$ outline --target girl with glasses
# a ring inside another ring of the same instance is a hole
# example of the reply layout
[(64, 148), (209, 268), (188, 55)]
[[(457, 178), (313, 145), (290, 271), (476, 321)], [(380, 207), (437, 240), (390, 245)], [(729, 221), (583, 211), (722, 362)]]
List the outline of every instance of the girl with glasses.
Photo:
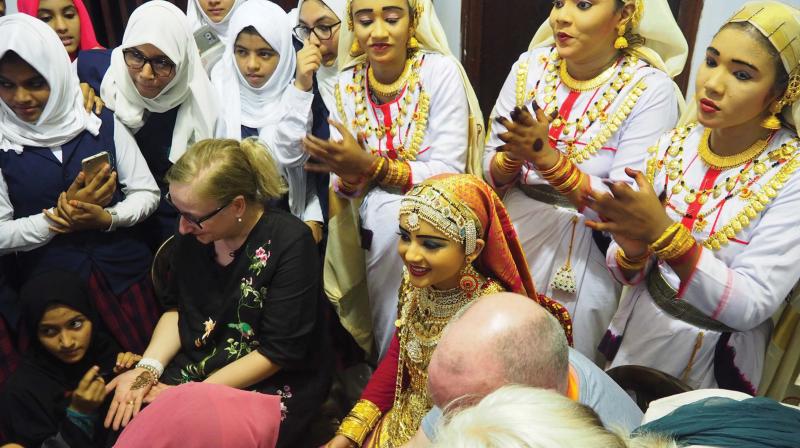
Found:
[[(141, 352), (153, 329), (158, 313), (148, 275), (152, 254), (133, 228), (153, 212), (158, 205), (158, 188), (131, 133), (111, 111), (105, 109), (99, 116), (85, 112), (82, 103), (82, 95), (68, 57), (55, 32), (41, 21), (24, 14), (15, 14), (0, 19), (0, 34), (7, 37), (0, 42), (0, 204), (0, 254), (15, 253), (22, 281), (46, 269), (69, 267), (76, 270), (87, 285), (92, 299), (110, 332), (125, 350)], [(97, 173), (83, 172), (81, 160), (107, 152), (109, 161)]]
[[(137, 8), (128, 21), (121, 46), (113, 50), (110, 67), (103, 78), (101, 94), (106, 104), (133, 133), (163, 196), (168, 191), (164, 177), (170, 167), (193, 142), (212, 137), (219, 110), (213, 88), (201, 64), (197, 48), (185, 14), (169, 2), (153, 0)], [(177, 213), (163, 200), (154, 216), (145, 223), (146, 239), (153, 250), (176, 231)]]
[[(288, 199), (289, 211), (306, 221), (314, 231), (323, 219), (315, 185), (309, 183), (303, 165), (308, 157), (302, 148), (301, 141), (310, 128), (309, 113), (313, 99), (311, 80), (313, 70), (319, 63), (303, 72), (303, 66), (297, 64), (291, 36), (289, 16), (278, 5), (266, 0), (250, 0), (235, 11), (231, 19), (230, 30), (236, 36), (228, 44), (222, 58), (212, 70), (211, 79), (222, 102), (222, 108), (216, 132), (217, 137), (239, 139), (255, 136), (270, 150), (289, 186)], [(315, 240), (320, 241), (322, 231), (315, 233)]]

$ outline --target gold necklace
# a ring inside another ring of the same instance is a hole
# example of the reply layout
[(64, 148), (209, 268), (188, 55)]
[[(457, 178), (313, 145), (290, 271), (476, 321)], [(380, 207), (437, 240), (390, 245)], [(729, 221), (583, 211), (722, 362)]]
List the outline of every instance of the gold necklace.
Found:
[(372, 65), (369, 66), (368, 71), (368, 77), (370, 90), (383, 97), (390, 98), (397, 96), (405, 86), (408, 80), (410, 71), (412, 64), (412, 59), (410, 58), (406, 60), (404, 68), (399, 77), (392, 84), (383, 84), (375, 77)]
[(572, 77), (568, 72), (566, 63), (562, 63), (560, 67), (560, 77), (562, 82), (569, 88), (574, 91), (586, 91), (593, 90), (608, 82), (613, 77), (616, 72), (616, 63), (617, 59), (616, 57), (609, 67), (604, 70), (596, 77), (586, 80), (578, 80)]
[(709, 146), (711, 132), (711, 128), (706, 128), (698, 145), (698, 154), (705, 163), (714, 169), (725, 170), (739, 166), (749, 162), (753, 160), (761, 154), (766, 148), (770, 138), (760, 139), (738, 154), (727, 156), (721, 156), (713, 153)]

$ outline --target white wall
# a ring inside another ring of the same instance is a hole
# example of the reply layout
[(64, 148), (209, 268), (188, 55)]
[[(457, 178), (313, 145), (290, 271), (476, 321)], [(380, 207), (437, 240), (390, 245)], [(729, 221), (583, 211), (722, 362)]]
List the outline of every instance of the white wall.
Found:
[(461, 0), (433, 0), (434, 7), (444, 29), (448, 42), (450, 48), (454, 55), (460, 60), (462, 59), (461, 50)]
[(16, 0), (7, 0), (5, 1), (6, 11), (6, 15), (17, 12), (17, 4)]
[[(702, 12), (695, 44), (693, 56), (691, 63), (691, 73), (687, 91), (687, 99), (692, 98), (695, 90), (694, 86), (697, 69), (704, 60), (706, 50), (714, 36), (722, 25), (748, 1), (744, 0), (706, 0)], [(800, 0), (779, 0), (785, 3), (800, 8)]]

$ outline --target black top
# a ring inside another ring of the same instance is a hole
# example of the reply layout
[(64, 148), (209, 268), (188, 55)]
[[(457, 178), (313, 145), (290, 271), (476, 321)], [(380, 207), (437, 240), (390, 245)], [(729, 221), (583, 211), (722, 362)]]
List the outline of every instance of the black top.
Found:
[(217, 370), (255, 350), (282, 368), (275, 375), (249, 388), (265, 393), (283, 395), (288, 417), (282, 422), (281, 437), (284, 446), (291, 446), (292, 433), (301, 435), (307, 420), (324, 400), (330, 383), (329, 347), (321, 313), (319, 261), (316, 245), (307, 226), (297, 218), (282, 210), (268, 209), (253, 229), (232, 263), (224, 267), (216, 263), (213, 244), (203, 245), (191, 235), (176, 236), (172, 260), (169, 291), (163, 305), (168, 309), (178, 308), (181, 350), (166, 369), (161, 381), (172, 384), (203, 380)]

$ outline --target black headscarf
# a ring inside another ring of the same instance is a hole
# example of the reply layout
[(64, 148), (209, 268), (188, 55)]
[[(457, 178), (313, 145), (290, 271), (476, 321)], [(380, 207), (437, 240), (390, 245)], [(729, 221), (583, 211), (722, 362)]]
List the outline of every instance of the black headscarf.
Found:
[[(30, 335), (31, 347), (24, 353), (22, 365), (10, 378), (0, 397), (0, 416), (7, 441), (37, 446), (45, 439), (58, 433), (72, 394), (87, 371), (94, 365), (99, 365), (101, 374), (111, 373), (120, 350), (116, 342), (101, 329), (101, 323), (91, 306), (85, 282), (77, 274), (64, 271), (48, 271), (32, 278), (21, 288), (20, 297), (23, 324)], [(39, 341), (37, 333), (40, 321), (48, 308), (55, 305), (63, 305), (82, 313), (92, 324), (92, 333), (90, 345), (82, 359), (73, 365), (65, 363), (49, 353)], [(107, 381), (110, 376), (103, 375)]]

